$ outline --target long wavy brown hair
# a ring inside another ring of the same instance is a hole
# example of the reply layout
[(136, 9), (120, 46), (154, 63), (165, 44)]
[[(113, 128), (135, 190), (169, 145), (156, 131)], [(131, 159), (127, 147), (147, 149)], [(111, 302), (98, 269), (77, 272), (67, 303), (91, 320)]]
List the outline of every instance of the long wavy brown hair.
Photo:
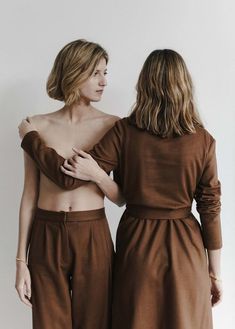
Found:
[(61, 49), (56, 58), (51, 72), (48, 78), (47, 85), (47, 92), (50, 97), (57, 100), (64, 101), (66, 105), (69, 105), (80, 100), (80, 96), (79, 87), (90, 77), (101, 59), (104, 58), (108, 63), (108, 54), (99, 44), (87, 41), (83, 39), (78, 39), (67, 44)]
[(152, 133), (164, 138), (169, 137), (179, 136), (196, 132), (196, 127), (203, 127), (203, 125), (196, 108), (193, 97), (193, 86), (191, 76), (181, 55), (174, 51), (169, 49), (162, 50), (154, 50), (147, 58), (140, 73), (136, 88), (137, 92), (136, 102), (130, 115), (131, 121), (135, 123), (137, 127), (150, 131)]

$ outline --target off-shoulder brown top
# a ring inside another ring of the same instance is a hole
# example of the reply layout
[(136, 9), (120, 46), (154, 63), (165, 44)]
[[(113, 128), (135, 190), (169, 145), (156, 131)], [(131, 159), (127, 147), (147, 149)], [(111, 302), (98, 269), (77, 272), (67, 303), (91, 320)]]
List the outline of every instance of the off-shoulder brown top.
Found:
[[(140, 129), (128, 118), (123, 118), (117, 122), (89, 152), (102, 168), (107, 172), (114, 171), (114, 178), (121, 188), (127, 204), (153, 208), (158, 209), (161, 214), (160, 218), (170, 218), (182, 209), (190, 209), (195, 198), (200, 218), (204, 244), (206, 249), (218, 249), (222, 247), (220, 216), (220, 183), (217, 177), (217, 169), (214, 138), (203, 128), (197, 128), (196, 133), (170, 138), (162, 138)], [(65, 189), (74, 189), (87, 182), (73, 178), (62, 173), (60, 167), (65, 159), (56, 153), (54, 149), (47, 147), (36, 130), (25, 135), (21, 146), (35, 161), (42, 172), (56, 184)]]

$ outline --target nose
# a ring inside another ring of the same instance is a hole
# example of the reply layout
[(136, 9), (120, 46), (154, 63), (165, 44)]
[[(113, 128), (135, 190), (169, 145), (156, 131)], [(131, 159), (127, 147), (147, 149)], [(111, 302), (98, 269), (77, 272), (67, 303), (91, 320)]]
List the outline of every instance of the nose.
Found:
[(107, 86), (107, 81), (106, 76), (103, 75), (100, 79), (99, 84), (99, 85), (104, 87)]

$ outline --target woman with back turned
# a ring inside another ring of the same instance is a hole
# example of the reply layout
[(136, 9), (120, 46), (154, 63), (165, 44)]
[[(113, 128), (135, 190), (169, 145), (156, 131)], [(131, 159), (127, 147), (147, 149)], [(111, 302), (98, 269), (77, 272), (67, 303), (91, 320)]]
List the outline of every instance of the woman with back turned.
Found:
[[(44, 145), (41, 154), (47, 155), (47, 159), (41, 157), (45, 170), (53, 175), (56, 180), (64, 178), (66, 188), (66, 179), (70, 176), (69, 182), (75, 187), (83, 177), (94, 181), (98, 171), (94, 163), (94, 159), (105, 171), (116, 170), (116, 179), (123, 192), (127, 205), (118, 227), (116, 242), (116, 256), (114, 274), (113, 329), (212, 329), (212, 317), (211, 306), (216, 305), (222, 299), (222, 290), (220, 276), (220, 251), (222, 244), (220, 221), (220, 184), (217, 177), (215, 149), (215, 140), (204, 127), (196, 111), (193, 99), (192, 82), (183, 58), (173, 50), (155, 50), (147, 58), (141, 71), (137, 85), (137, 101), (130, 116), (119, 121), (87, 155), (79, 150), (77, 157), (65, 162), (63, 168), (64, 176), (48, 161), (51, 151), (39, 136), (31, 132), (23, 139), (22, 146), (33, 158), (38, 145)], [(200, 216), (201, 226), (190, 211), (195, 198)], [(28, 124), (23, 122), (22, 129), (28, 131)], [(57, 157), (57, 165), (63, 164), (63, 159)]]

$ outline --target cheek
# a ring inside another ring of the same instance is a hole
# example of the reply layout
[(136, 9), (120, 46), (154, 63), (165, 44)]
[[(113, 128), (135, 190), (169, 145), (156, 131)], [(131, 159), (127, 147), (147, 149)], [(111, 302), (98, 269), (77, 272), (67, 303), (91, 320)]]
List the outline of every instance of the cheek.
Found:
[(89, 83), (88, 83), (82, 87), (81, 86), (80, 91), (81, 95), (88, 96), (93, 94), (95, 90), (94, 84), (91, 82)]
[(84, 97), (88, 97), (90, 94), (89, 88), (84, 87), (86, 88), (81, 88), (80, 91), (80, 95)]

